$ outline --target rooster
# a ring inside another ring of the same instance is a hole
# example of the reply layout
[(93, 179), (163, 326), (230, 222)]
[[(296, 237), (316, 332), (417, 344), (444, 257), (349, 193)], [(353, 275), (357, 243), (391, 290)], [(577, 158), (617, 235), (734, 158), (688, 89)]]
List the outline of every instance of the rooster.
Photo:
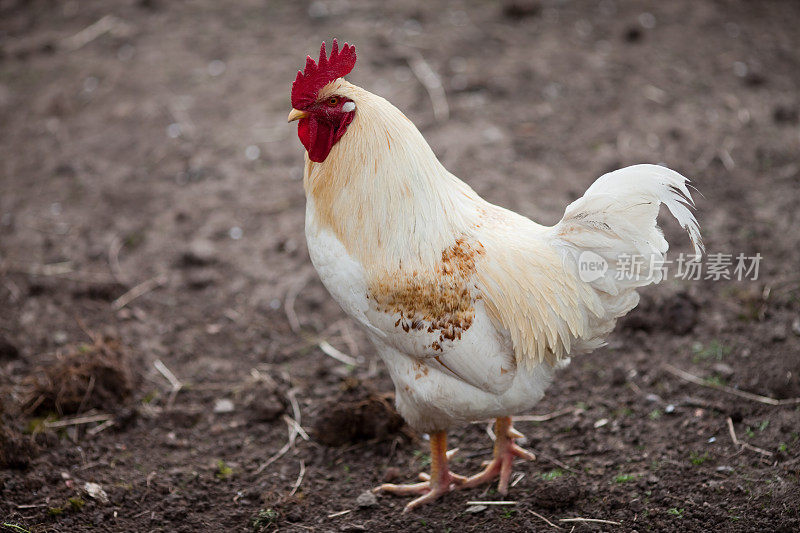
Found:
[[(635, 165), (603, 175), (583, 195), (568, 206), (562, 220), (550, 228), (488, 202), (444, 168), (414, 124), (386, 100), (343, 79), (356, 64), (356, 49), (347, 43), (340, 49), (335, 38), (329, 58), (323, 41), (318, 62), (310, 57), (292, 85), (289, 122), (298, 121), (298, 135), (305, 149), (304, 187), (307, 198), (305, 229), (310, 257), (325, 287), (346, 313), (362, 324), (394, 381), (398, 411), (413, 428), (430, 435), (431, 460), (430, 474), (420, 473), (421, 482), (407, 485), (383, 484), (374, 491), (418, 496), (405, 507), (406, 512), (456, 489), (478, 486), (499, 477), (498, 493), (506, 495), (514, 458), (534, 459), (534, 455), (514, 442), (522, 435), (513, 428), (511, 416), (531, 408), (542, 398), (556, 371), (573, 357), (600, 347), (619, 319), (638, 304), (637, 288), (662, 281), (660, 264), (669, 245), (655, 222), (662, 202), (688, 233), (698, 255), (703, 247), (686, 178), (660, 165)], [(453, 424), (495, 418), (494, 456), (484, 470), (469, 478), (449, 470), (446, 432)], [(634, 276), (615, 276), (626, 256), (642, 258)], [(584, 260), (599, 268), (582, 269)]]

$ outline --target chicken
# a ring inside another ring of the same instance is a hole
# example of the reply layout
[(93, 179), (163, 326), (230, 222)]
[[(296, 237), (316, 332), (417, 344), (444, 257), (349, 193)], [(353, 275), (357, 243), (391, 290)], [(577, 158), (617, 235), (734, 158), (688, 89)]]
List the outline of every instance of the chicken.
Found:
[[(304, 185), (307, 198), (305, 229), (310, 257), (324, 285), (343, 310), (363, 326), (394, 381), (398, 411), (415, 430), (430, 434), (431, 472), (414, 485), (381, 485), (375, 491), (419, 496), (406, 506), (407, 511), (456, 489), (472, 487), (499, 477), (499, 493), (507, 494), (513, 458), (535, 458), (513, 441), (521, 435), (513, 428), (511, 416), (530, 409), (542, 398), (556, 371), (573, 357), (601, 346), (617, 320), (638, 304), (637, 288), (662, 280), (659, 264), (669, 246), (655, 222), (662, 202), (687, 231), (697, 254), (702, 253), (702, 243), (686, 178), (660, 165), (635, 165), (603, 175), (578, 199), (568, 206), (561, 221), (551, 228), (489, 203), (444, 168), (414, 124), (386, 100), (344, 80), (356, 63), (355, 49), (346, 43), (340, 51), (334, 38), (330, 58), (323, 42), (318, 63), (309, 57), (292, 86), (289, 122), (299, 120), (298, 135), (306, 151)], [(494, 456), (486, 469), (470, 478), (449, 471), (445, 432), (456, 423), (496, 418)], [(622, 277), (615, 275), (624, 257), (642, 256), (637, 275)], [(581, 267), (586, 260), (607, 268), (584, 272)]]

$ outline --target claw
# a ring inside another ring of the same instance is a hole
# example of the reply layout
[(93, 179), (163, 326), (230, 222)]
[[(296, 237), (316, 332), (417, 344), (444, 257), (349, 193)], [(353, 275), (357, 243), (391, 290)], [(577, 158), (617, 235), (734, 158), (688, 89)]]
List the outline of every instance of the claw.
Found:
[(438, 432), (431, 435), (431, 474), (421, 472), (418, 476), (421, 482), (407, 485), (383, 484), (373, 489), (373, 493), (385, 492), (396, 495), (421, 495), (406, 505), (404, 512), (408, 512), (419, 506), (434, 500), (467, 482), (467, 477), (451, 473), (448, 468), (448, 460), (459, 450), (455, 449), (446, 452), (446, 437), (444, 432)]
[(525, 438), (525, 436), (514, 428), (510, 427), (508, 431), (508, 436), (511, 438)]
[(518, 457), (530, 460), (535, 460), (535, 455), (531, 452), (520, 447), (513, 442), (514, 437), (519, 439), (522, 435), (511, 426), (511, 419), (506, 417), (496, 419), (496, 439), (493, 459), (487, 463), (486, 468), (480, 473), (470, 477), (458, 487), (463, 488), (474, 487), (488, 482), (499, 476), (498, 492), (503, 495), (507, 494), (511, 473), (511, 469), (514, 458)]

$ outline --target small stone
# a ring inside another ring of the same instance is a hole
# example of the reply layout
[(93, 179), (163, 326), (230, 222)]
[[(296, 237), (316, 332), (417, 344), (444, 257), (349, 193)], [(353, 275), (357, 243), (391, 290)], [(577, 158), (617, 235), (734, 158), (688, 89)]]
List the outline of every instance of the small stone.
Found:
[(608, 424), (609, 420), (605, 418), (598, 420), (594, 423), (594, 428), (597, 429), (604, 426)]
[(675, 411), (675, 406), (672, 404), (670, 404), (666, 406), (664, 410), (666, 414), (673, 414)]
[(66, 332), (62, 331), (56, 331), (53, 335), (53, 340), (56, 344), (61, 345), (65, 344), (68, 340), (68, 336)]
[(104, 504), (110, 503), (107, 494), (104, 490), (99, 484), (91, 482), (85, 483), (83, 488), (90, 497), (99, 501)]
[(245, 156), (247, 160), (252, 161), (257, 160), (260, 156), (260, 150), (258, 146), (254, 145), (248, 145), (245, 150)]
[(793, 321), (791, 326), (792, 332), (796, 335), (800, 336), (800, 317), (796, 317)]
[(226, 398), (216, 399), (213, 409), (214, 414), (224, 414), (233, 412), (235, 408), (233, 401)]
[(372, 507), (377, 505), (377, 497), (370, 491), (368, 490), (363, 492), (357, 497), (356, 502), (356, 506), (359, 508), (363, 508)]
[(716, 467), (715, 471), (722, 473), (730, 473), (734, 471), (734, 468), (730, 466), (724, 465), (723, 465)]
[(713, 372), (721, 377), (721, 378), (728, 379), (734, 375), (734, 369), (730, 365), (723, 363), (715, 363), (712, 368)]
[(486, 505), (474, 505), (469, 507), (464, 511), (468, 513), (475, 514), (480, 513), (484, 511), (488, 508)]
[(650, 403), (658, 403), (662, 402), (662, 401), (661, 397), (655, 394), (651, 393), (650, 393), (646, 395), (645, 400)]
[(181, 266), (192, 267), (207, 266), (215, 263), (216, 259), (215, 248), (213, 243), (207, 240), (199, 239), (192, 242), (182, 254), (180, 260)]
[(782, 342), (786, 340), (788, 336), (787, 327), (783, 324), (779, 324), (774, 327), (771, 333), (771, 340), (774, 342)]
[(227, 67), (225, 62), (219, 59), (215, 59), (210, 62), (207, 66), (208, 73), (213, 77), (221, 76), (225, 71)]

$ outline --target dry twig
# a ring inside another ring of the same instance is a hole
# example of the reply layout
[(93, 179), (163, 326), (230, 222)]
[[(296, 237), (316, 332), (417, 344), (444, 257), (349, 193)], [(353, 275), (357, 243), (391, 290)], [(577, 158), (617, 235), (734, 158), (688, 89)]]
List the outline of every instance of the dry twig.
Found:
[(288, 441), (282, 448), (256, 469), (255, 474), (259, 474), (274, 462), (284, 455), (290, 449), (293, 444), (292, 434), (293, 428), (290, 431), (290, 436)]
[(800, 404), (800, 398), (792, 398), (780, 400), (736, 389), (723, 385), (713, 383), (709, 383), (699, 377), (666, 363), (661, 366), (670, 373), (680, 378), (695, 384), (709, 388), (716, 389), (743, 398), (761, 403), (775, 406)]
[(90, 436), (94, 436), (98, 434), (106, 429), (115, 425), (115, 421), (112, 419), (110, 419), (95, 427), (88, 430), (87, 432)]
[(427, 92), (431, 100), (433, 108), (434, 116), (437, 121), (446, 121), (449, 117), (449, 106), (441, 79), (426, 61), (420, 52), (413, 50), (406, 59), (412, 72)]
[[(553, 412), (542, 415), (531, 415), (515, 416), (512, 418), (514, 422), (544, 422), (579, 410), (573, 406)], [(482, 424), (487, 423), (486, 432), (492, 440), (495, 440), (495, 436), (492, 430), (494, 422), (493, 420), (479, 420), (471, 422), (474, 424)]]
[[(296, 434), (301, 436), (306, 441), (310, 440), (310, 438), (306, 431), (304, 430), (296, 420), (289, 416), (284, 414), (282, 417), (287, 424), (292, 428), (293, 428)], [(294, 439), (291, 444), (294, 445)]]
[(562, 462), (554, 458), (547, 455), (540, 451), (536, 451), (536, 457), (540, 457), (550, 462), (564, 470), (568, 471), (575, 474), (580, 475), (584, 473), (574, 469)]
[(126, 280), (121, 268), (119, 260), (119, 254), (125, 243), (116, 235), (114, 235), (109, 246), (108, 255), (109, 268), (111, 271), (115, 279), (121, 284), (126, 284)]
[(154, 366), (170, 384), (171, 388), (170, 396), (167, 403), (167, 407), (171, 406), (178, 392), (183, 388), (183, 384), (159, 358), (154, 362)]
[(68, 50), (73, 51), (77, 50), (108, 32), (118, 35), (124, 35), (130, 33), (130, 29), (129, 25), (114, 15), (105, 15), (94, 23), (68, 38), (64, 39), (63, 43)]
[(256, 469), (255, 473), (258, 474), (265, 470), (267, 467), (279, 459), (295, 446), (295, 442), (298, 434), (305, 440), (309, 440), (310, 438), (300, 425), (301, 413), (296, 397), (296, 390), (291, 388), (287, 395), (293, 410), (294, 418), (284, 414), (282, 418), (286, 422), (289, 432), (287, 441), (282, 448), (275, 453)]
[(99, 284), (103, 285), (117, 283), (114, 278), (105, 274), (97, 273), (75, 271), (72, 267), (70, 262), (59, 262), (61, 263), (41, 264), (13, 264), (7, 263), (3, 264), (3, 271), (16, 274), (39, 277), (52, 277), (60, 279), (66, 279), (74, 281)]
[(576, 411), (578, 409), (574, 407), (568, 407), (563, 409), (542, 415), (529, 415), (517, 416), (513, 417), (513, 422), (541, 422), (548, 421), (553, 419)]
[(49, 428), (59, 428), (87, 424), (97, 422), (105, 422), (113, 418), (113, 415), (104, 413), (96, 415), (79, 417), (73, 418), (50, 422), (45, 422), (45, 426)]
[(745, 448), (769, 457), (773, 455), (773, 453), (769, 451), (763, 449), (752, 445), (746, 442), (739, 441), (737, 437), (734, 429), (733, 422), (731, 417), (727, 417), (726, 421), (730, 436), (735, 446), (740, 446), (744, 449)]
[(580, 517), (571, 518), (559, 519), (560, 522), (586, 522), (606, 524), (615, 525), (621, 525), (621, 522), (600, 519), (584, 518)]
[(505, 506), (510, 506), (517, 505), (517, 501), (467, 501), (466, 504), (470, 506), (475, 505), (484, 505)]
[(166, 275), (159, 275), (143, 282), (135, 286), (112, 302), (112, 308), (117, 311), (123, 308), (132, 301), (157, 288), (165, 284), (167, 280)]
[(530, 513), (539, 518), (554, 528), (559, 529), (564, 529), (559, 526), (556, 525), (549, 520), (543, 516), (531, 510), (529, 510)]
[(359, 363), (356, 359), (344, 353), (337, 349), (328, 342), (324, 340), (318, 342), (319, 349), (327, 355), (347, 365), (355, 366)]
[(297, 296), (307, 284), (311, 273), (310, 269), (307, 268), (300, 273), (295, 282), (291, 285), (287, 291), (284, 303), (284, 310), (291, 328), (293, 332), (298, 333), (300, 332), (300, 323), (294, 308)]
[(288, 495), (289, 498), (294, 495), (302, 482), (306, 469), (305, 464), (302, 459), (300, 462), (300, 471), (297, 479), (291, 491)]

